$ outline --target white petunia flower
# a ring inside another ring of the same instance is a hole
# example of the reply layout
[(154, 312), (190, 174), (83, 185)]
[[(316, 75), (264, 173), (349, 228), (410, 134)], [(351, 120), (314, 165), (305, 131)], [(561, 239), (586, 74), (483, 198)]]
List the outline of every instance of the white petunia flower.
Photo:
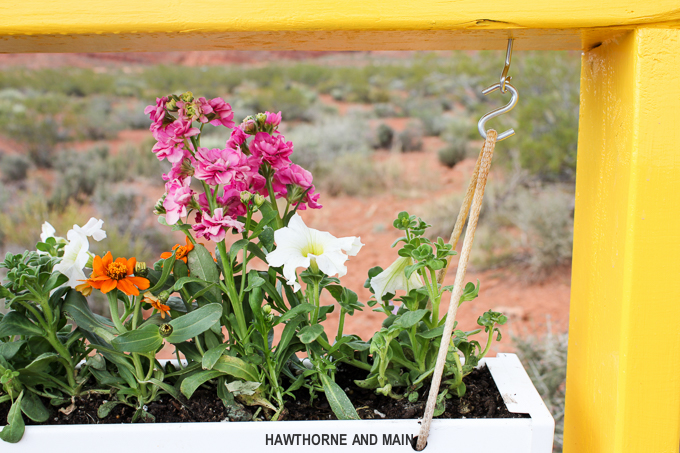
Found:
[(413, 272), (408, 280), (404, 272), (406, 267), (413, 264), (412, 258), (400, 257), (386, 269), (371, 279), (370, 284), (375, 294), (377, 300), (381, 301), (383, 296), (388, 293), (394, 293), (398, 290), (404, 290), (408, 292), (413, 289), (422, 287), (424, 284), (417, 272)]
[(316, 266), (329, 277), (336, 275), (340, 277), (346, 275), (347, 269), (344, 264), (350, 256), (355, 256), (363, 245), (358, 237), (337, 238), (328, 233), (307, 227), (300, 216), (296, 213), (291, 219), (288, 226), (278, 230), (274, 233), (277, 249), (267, 255), (267, 260), (270, 266), (276, 267), (283, 266), (283, 273), (288, 285), (293, 286), (295, 292), (301, 288), (296, 279), (296, 268), (307, 268)]
[(104, 222), (103, 220), (92, 217), (85, 226), (81, 227), (77, 225), (73, 225), (73, 230), (87, 237), (91, 236), (95, 241), (100, 241), (107, 237), (106, 232), (102, 228)]
[(59, 272), (70, 278), (66, 284), (74, 289), (78, 285), (82, 284), (82, 280), (86, 279), (83, 269), (86, 265), (90, 257), (89, 248), (89, 243), (86, 236), (75, 230), (70, 230), (67, 234), (68, 243), (64, 248), (64, 254), (60, 262), (54, 266), (54, 270)]
[(50, 222), (45, 221), (42, 226), (42, 232), (40, 236), (40, 240), (44, 243), (49, 237), (53, 237), (56, 232), (55, 228), (49, 223)]

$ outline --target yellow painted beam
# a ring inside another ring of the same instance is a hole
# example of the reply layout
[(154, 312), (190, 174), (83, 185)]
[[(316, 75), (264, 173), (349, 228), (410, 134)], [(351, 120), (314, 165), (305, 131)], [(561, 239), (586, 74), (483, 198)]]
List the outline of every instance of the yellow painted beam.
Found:
[(677, 453), (680, 438), (680, 240), (680, 30), (641, 28), (623, 37), (585, 53), (582, 61), (581, 104), (577, 174), (565, 433), (565, 453)]
[(617, 33), (640, 25), (680, 23), (680, 11), (677, 0), (575, 0), (565, 1), (543, 0), (450, 0), (424, 3), (416, 0), (347, 0), (340, 2), (309, 0), (264, 0), (253, 2), (214, 0), (191, 1), (187, 0), (63, 0), (57, 1), (25, 0), (0, 4), (0, 52), (86, 51), (208, 49), (312, 49), (317, 50), (396, 49), (437, 49), (504, 48), (504, 42), (510, 35), (517, 38), (516, 49), (586, 49)]

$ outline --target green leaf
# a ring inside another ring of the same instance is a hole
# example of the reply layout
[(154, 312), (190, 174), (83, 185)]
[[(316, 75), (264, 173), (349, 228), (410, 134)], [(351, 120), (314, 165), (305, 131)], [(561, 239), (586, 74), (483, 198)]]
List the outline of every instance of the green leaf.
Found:
[(224, 372), (216, 370), (208, 370), (206, 371), (201, 371), (190, 376), (184, 379), (181, 384), (180, 389), (181, 393), (187, 397), (187, 398), (191, 398), (193, 394), (201, 385), (209, 380), (214, 379), (225, 374)]
[(169, 322), (173, 329), (172, 333), (165, 339), (171, 343), (181, 343), (202, 333), (207, 330), (220, 319), (223, 310), (221, 304), (208, 304), (200, 308)]
[(433, 329), (422, 332), (417, 333), (417, 336), (426, 339), (433, 339), (442, 336), (444, 329), (444, 325), (439, 326)]
[(175, 283), (172, 290), (174, 292), (180, 291), (186, 284), (191, 283), (195, 283), (205, 285), (209, 285), (212, 283), (201, 280), (203, 279), (192, 277), (183, 277), (178, 280)]
[(97, 410), (97, 415), (99, 418), (103, 418), (107, 417), (110, 413), (117, 405), (123, 403), (120, 401), (106, 401), (108, 402), (101, 404)]
[(33, 360), (30, 364), (24, 368), (33, 372), (40, 372), (46, 369), (49, 364), (59, 359), (60, 356), (56, 353), (51, 352), (47, 352), (39, 355), (38, 357)]
[(163, 343), (163, 339), (159, 332), (159, 327), (154, 324), (148, 324), (142, 328), (127, 332), (114, 338), (111, 343), (116, 350), (124, 352), (147, 354), (153, 353), (159, 349)]
[(248, 285), (244, 291), (249, 292), (255, 288), (259, 288), (265, 284), (265, 280), (258, 274), (256, 270), (251, 270), (248, 274)]
[(48, 295), (50, 291), (63, 285), (70, 279), (65, 275), (64, 275), (59, 272), (55, 271), (50, 276), (43, 286), (43, 293)]
[(239, 253), (246, 247), (250, 240), (246, 239), (240, 239), (232, 244), (229, 251), (229, 258), (232, 263), (236, 261), (238, 253)]
[(239, 358), (226, 355), (222, 355), (214, 365), (212, 370), (217, 370), (234, 377), (238, 379), (242, 379), (246, 381), (259, 381), (257, 369), (255, 366)]
[(23, 315), (15, 311), (11, 311), (4, 316), (0, 322), (0, 337), (19, 335), (30, 335), (44, 336), (45, 334), (44, 330), (38, 325), (32, 322)]
[(315, 324), (310, 326), (306, 326), (299, 332), (298, 336), (302, 342), (302, 343), (307, 344), (311, 343), (317, 339), (324, 331), (324, 327), (319, 324)]
[[(192, 276), (197, 277), (207, 282), (214, 283), (219, 283), (219, 271), (217, 266), (211, 255), (205, 247), (200, 244), (196, 244), (193, 249), (188, 255), (188, 266)], [(213, 287), (209, 292), (214, 296), (213, 301), (222, 301), (221, 292), (217, 287)]]
[[(111, 324), (104, 323), (105, 318), (96, 316), (90, 309), (86, 299), (82, 294), (75, 290), (71, 290), (66, 294), (63, 310), (76, 324), (80, 328), (98, 335), (102, 336), (105, 340), (110, 341), (113, 339), (113, 335), (116, 331)], [(111, 321), (105, 320), (109, 323)]]
[(228, 343), (223, 343), (206, 351), (202, 359), (202, 368), (205, 370), (211, 370), (217, 361), (223, 354), (226, 349), (229, 345)]
[(176, 259), (176, 255), (173, 253), (172, 255), (163, 261), (162, 272), (161, 276), (157, 283), (152, 287), (147, 290), (153, 293), (157, 291), (162, 288), (169, 277)]
[(23, 436), (25, 428), (24, 420), (23, 420), (21, 408), (23, 395), (23, 390), (12, 405), (7, 416), (7, 420), (8, 424), (0, 432), (0, 439), (9, 443), (16, 443), (20, 441)]
[(398, 318), (395, 324), (405, 329), (407, 329), (415, 325), (423, 319), (427, 314), (430, 311), (426, 309), (420, 309), (412, 312), (410, 311), (405, 313)]
[(350, 400), (340, 386), (332, 380), (324, 373), (320, 373), (320, 377), (326, 397), (333, 411), (339, 420), (361, 420)]
[(152, 378), (146, 381), (147, 382), (151, 383), (156, 386), (160, 388), (181, 403), (181, 404), (186, 405), (186, 402), (180, 393), (176, 388), (158, 379)]
[(16, 341), (6, 343), (0, 343), (0, 356), (9, 361), (18, 353), (22, 346), (28, 342), (24, 340)]
[(278, 319), (277, 324), (283, 322), (290, 320), (301, 314), (306, 314), (312, 312), (314, 309), (314, 305), (307, 303), (301, 303), (285, 313)]
[(49, 411), (45, 407), (40, 399), (36, 394), (30, 392), (25, 394), (21, 406), (22, 412), (32, 420), (39, 423), (45, 422), (49, 417)]
[(468, 282), (465, 287), (463, 292), (459, 300), (459, 305), (467, 301), (471, 301), (478, 297), (480, 289), (480, 282), (478, 279), (476, 288), (472, 282)]

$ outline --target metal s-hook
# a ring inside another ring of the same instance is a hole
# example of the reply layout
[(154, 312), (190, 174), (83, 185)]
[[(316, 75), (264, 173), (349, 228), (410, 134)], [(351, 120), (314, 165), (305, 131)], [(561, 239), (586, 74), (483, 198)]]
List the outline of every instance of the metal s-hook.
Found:
[[(478, 129), (482, 137), (486, 139), (487, 135), (485, 126), (487, 121), (508, 112), (514, 108), (518, 101), (518, 92), (510, 83), (506, 83), (505, 87), (512, 93), (512, 97), (509, 103), (504, 106), (490, 112), (481, 117), (478, 123)], [(515, 134), (514, 129), (510, 129), (500, 134), (499, 134), (496, 141), (501, 141)], [(486, 95), (501, 88), (501, 84), (498, 83), (482, 91), (483, 94)]]
[(506, 83), (510, 81), (512, 78), (507, 76), (510, 67), (511, 61), (512, 51), (514, 39), (510, 38), (508, 42), (506, 53), (505, 63), (500, 79), (500, 87), (501, 93), (506, 93)]
[[(486, 122), (491, 119), (499, 116), (512, 110), (516, 105), (518, 101), (518, 91), (508, 82), (512, 79), (507, 75), (510, 67), (513, 44), (514, 38), (509, 38), (508, 43), (504, 67), (500, 78), (500, 82), (485, 89), (481, 92), (486, 95), (499, 89), (503, 93), (510, 89), (512, 97), (509, 103), (502, 107), (494, 110), (481, 117), (478, 124), (478, 129), (482, 137), (486, 140)], [(498, 135), (497, 141), (503, 140), (515, 134), (514, 129), (510, 129)]]

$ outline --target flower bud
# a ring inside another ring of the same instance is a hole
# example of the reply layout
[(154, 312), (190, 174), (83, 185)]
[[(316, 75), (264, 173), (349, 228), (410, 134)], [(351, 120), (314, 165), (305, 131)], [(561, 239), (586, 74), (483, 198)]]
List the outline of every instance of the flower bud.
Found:
[(240, 199), (243, 204), (248, 205), (250, 201), (253, 197), (252, 193), (251, 193), (248, 191), (242, 191), (240, 194)]
[(153, 213), (157, 215), (161, 215), (166, 213), (166, 210), (163, 204), (167, 194), (164, 194), (156, 203), (154, 207)]
[(265, 197), (263, 195), (259, 194), (255, 194), (254, 198), (253, 199), (254, 203), (257, 207), (261, 207), (263, 205), (265, 201)]
[(184, 158), (182, 162), (180, 167), (181, 173), (181, 175), (189, 176), (193, 176), (195, 174), (195, 170), (190, 159), (188, 158)]
[(139, 277), (146, 278), (148, 275), (148, 271), (147, 266), (145, 262), (137, 262), (135, 265), (134, 271), (134, 275)]
[(257, 125), (260, 129), (264, 129), (267, 118), (266, 114), (262, 113), (258, 113), (255, 118)]
[(178, 97), (173, 95), (170, 98), (166, 104), (166, 110), (170, 112), (176, 112), (178, 109), (176, 103), (179, 99)]
[(191, 91), (187, 91), (180, 96), (181, 100), (186, 102), (190, 102), (194, 100), (194, 96), (192, 92)]
[(167, 302), (170, 296), (170, 292), (166, 290), (165, 290), (161, 292), (157, 297), (160, 302), (163, 303)]
[(171, 335), (173, 331), (173, 327), (169, 324), (165, 323), (166, 324), (161, 324), (159, 327), (159, 332), (162, 337), (166, 338)]
[(269, 304), (265, 304), (262, 309), (263, 309), (263, 312), (268, 315), (269, 314), (271, 313), (272, 309), (272, 308)]
[(243, 124), (242, 128), (245, 133), (248, 134), (253, 135), (257, 133), (257, 125), (255, 121), (252, 116), (249, 116), (244, 119), (242, 124)]

